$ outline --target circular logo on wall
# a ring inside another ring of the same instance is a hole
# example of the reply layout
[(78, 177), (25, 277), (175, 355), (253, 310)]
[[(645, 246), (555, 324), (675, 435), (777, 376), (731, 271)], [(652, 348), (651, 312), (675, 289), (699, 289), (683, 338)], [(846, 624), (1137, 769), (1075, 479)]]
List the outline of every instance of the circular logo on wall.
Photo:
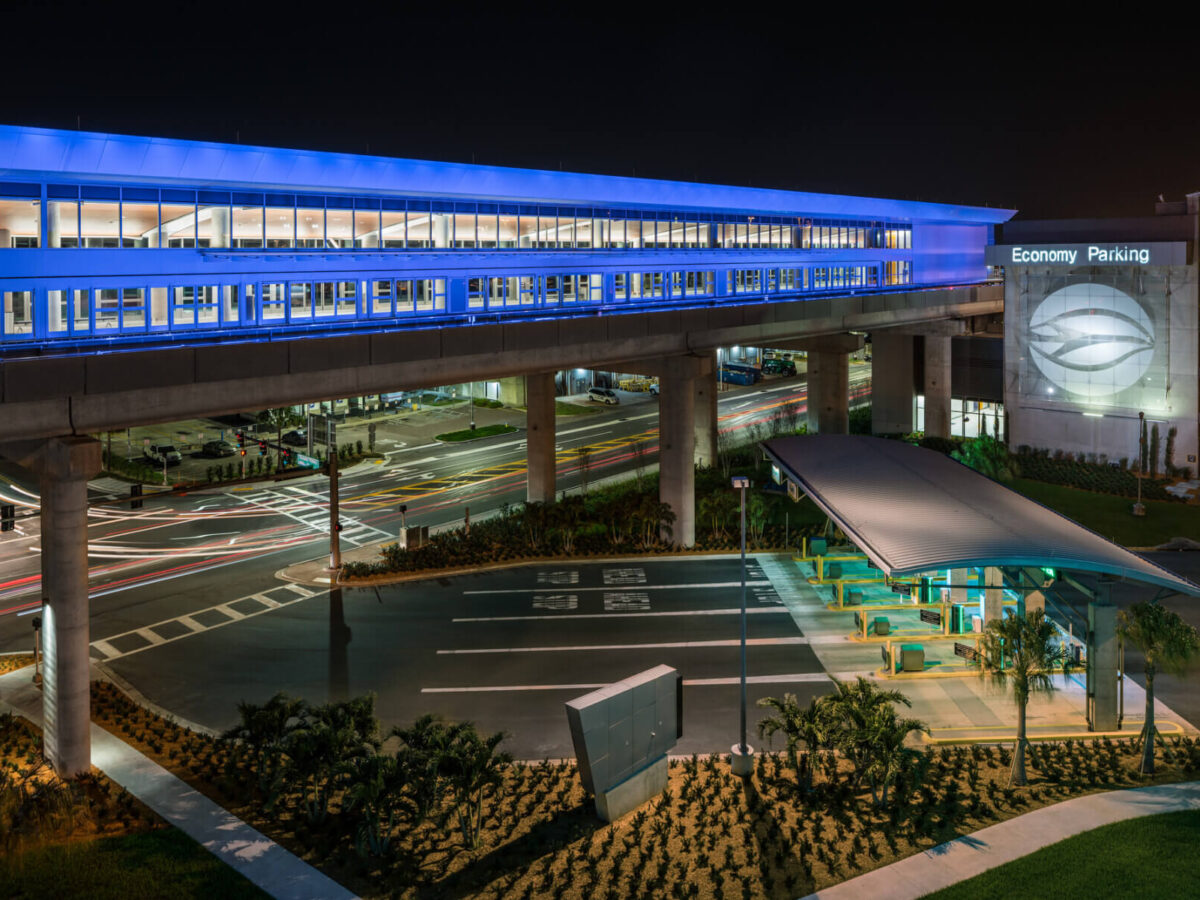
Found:
[(1047, 295), (1034, 310), (1029, 320), (1028, 340), (1033, 360), (1046, 379), (1057, 388), (1077, 397), (1095, 399), (1110, 397), (1136, 384), (1145, 374), (1152, 360), (1155, 344), (1154, 323), (1141, 305), (1130, 296), (1108, 285), (1078, 282)]

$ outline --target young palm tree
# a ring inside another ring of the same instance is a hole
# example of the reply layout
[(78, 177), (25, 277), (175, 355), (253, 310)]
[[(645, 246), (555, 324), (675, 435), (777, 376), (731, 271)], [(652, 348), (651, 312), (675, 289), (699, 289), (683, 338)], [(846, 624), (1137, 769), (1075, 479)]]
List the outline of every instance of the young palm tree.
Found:
[(920, 755), (920, 751), (905, 746), (905, 741), (912, 731), (929, 732), (928, 726), (923, 721), (912, 718), (903, 718), (897, 715), (893, 705), (877, 707), (866, 722), (866, 729), (872, 751), (866, 772), (871, 788), (873, 802), (878, 806), (887, 806), (889, 789)]
[(358, 825), (356, 835), (356, 848), (361, 856), (385, 857), (391, 849), (392, 831), (397, 815), (401, 810), (401, 794), (404, 784), (403, 773), (394, 757), (373, 754), (355, 759), (348, 770), (349, 786), (345, 794), (346, 810), (358, 813)]
[(1182, 675), (1200, 650), (1200, 636), (1195, 628), (1183, 621), (1178, 614), (1155, 603), (1141, 602), (1119, 613), (1118, 633), (1123, 640), (1137, 647), (1143, 654), (1146, 683), (1145, 696), (1145, 721), (1139, 739), (1142, 743), (1142, 774), (1153, 774), (1155, 770), (1155, 740), (1157, 731), (1154, 719), (1154, 678), (1160, 668), (1172, 674)]
[(1013, 615), (989, 622), (981, 640), (981, 674), (1002, 686), (1010, 685), (1018, 710), (1018, 735), (1010, 777), (1010, 785), (1027, 785), (1025, 765), (1027, 704), (1032, 693), (1054, 691), (1052, 671), (1061, 666), (1065, 674), (1069, 666), (1068, 657), (1054, 626), (1040, 609), (1028, 615)]
[(283, 754), (289, 735), (298, 727), (307, 708), (305, 702), (280, 692), (260, 706), (243, 701), (237, 704), (241, 722), (223, 735), (227, 739), (241, 740), (250, 750), (255, 760), (260, 789), (273, 798), (278, 794)]
[(470, 850), (478, 849), (482, 822), (483, 795), (486, 789), (502, 784), (505, 766), (513, 759), (507, 752), (497, 752), (497, 747), (506, 736), (502, 731), (486, 737), (480, 735), (473, 723), (467, 722), (452, 726), (453, 737), (447, 750), (445, 769), (465, 847)]
[(868, 772), (875, 754), (875, 724), (882, 709), (892, 710), (895, 703), (910, 707), (912, 702), (898, 690), (883, 690), (867, 678), (860, 676), (853, 682), (845, 682), (834, 679), (835, 693), (828, 698), (833, 725), (831, 735), (833, 742), (853, 765), (854, 771), (852, 788), (856, 790)]
[[(758, 700), (759, 707), (774, 709), (776, 713), (761, 720), (758, 727), (760, 737), (768, 738), (780, 732), (786, 737), (786, 749), (790, 763), (796, 772), (799, 787), (806, 792), (811, 790), (813, 779), (812, 755), (830, 744), (830, 722), (828, 698), (813, 698), (807, 708), (801, 708), (795, 695), (786, 692), (783, 698), (768, 697)], [(797, 755), (797, 748), (803, 744), (804, 753)]]

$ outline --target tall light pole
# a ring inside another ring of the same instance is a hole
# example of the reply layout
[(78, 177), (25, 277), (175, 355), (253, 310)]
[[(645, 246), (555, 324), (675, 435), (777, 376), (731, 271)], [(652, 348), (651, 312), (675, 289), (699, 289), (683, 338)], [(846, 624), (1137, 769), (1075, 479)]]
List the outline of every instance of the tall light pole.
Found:
[(732, 479), (732, 486), (740, 491), (741, 551), (741, 624), (740, 651), (740, 743), (731, 747), (731, 773), (737, 776), (747, 777), (753, 773), (753, 748), (747, 743), (747, 701), (746, 682), (747, 676), (746, 653), (747, 611), (746, 594), (746, 491), (750, 484), (749, 477), (735, 475)]

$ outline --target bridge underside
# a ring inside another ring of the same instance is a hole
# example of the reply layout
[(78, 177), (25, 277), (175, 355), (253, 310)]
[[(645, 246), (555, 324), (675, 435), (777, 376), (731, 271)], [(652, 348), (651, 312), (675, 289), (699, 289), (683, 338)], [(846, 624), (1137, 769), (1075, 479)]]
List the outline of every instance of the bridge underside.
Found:
[(182, 419), (577, 367), (611, 369), (628, 360), (664, 360), (737, 344), (756, 346), (850, 331), (865, 331), (1001, 312), (1004, 298), (1000, 286), (979, 285), (932, 290), (730, 305), (640, 313), (602, 314), (537, 321), (411, 329), (150, 349), (0, 360), (0, 410), (6, 442), (90, 433)]

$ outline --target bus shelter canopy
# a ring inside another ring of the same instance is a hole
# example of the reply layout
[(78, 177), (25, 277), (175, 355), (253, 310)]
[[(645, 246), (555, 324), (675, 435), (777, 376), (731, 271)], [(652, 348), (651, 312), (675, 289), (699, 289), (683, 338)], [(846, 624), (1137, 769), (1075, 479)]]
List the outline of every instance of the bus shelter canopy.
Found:
[(1199, 586), (1106, 539), (1079, 524), (1007, 488), (943, 454), (900, 441), (863, 436), (817, 435), (774, 438), (761, 446), (779, 468), (781, 476), (793, 482), (825, 512), (877, 567), (892, 577), (949, 568), (980, 567), (1049, 567), (1114, 576), (1200, 597)]

